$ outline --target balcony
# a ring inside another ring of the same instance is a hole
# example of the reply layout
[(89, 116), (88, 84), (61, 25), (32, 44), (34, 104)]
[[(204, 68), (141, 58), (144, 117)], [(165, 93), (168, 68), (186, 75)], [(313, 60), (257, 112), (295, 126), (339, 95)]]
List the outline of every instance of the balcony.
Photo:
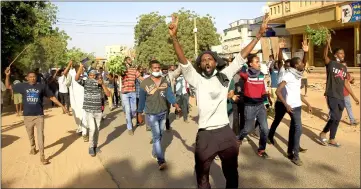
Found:
[(284, 23), (285, 17), (287, 17), (303, 13), (310, 11), (318, 10), (322, 8), (325, 8), (334, 6), (340, 4), (344, 3), (346, 2), (326, 1), (315, 1), (305, 0), (301, 0), (296, 2), (292, 1), (273, 2), (269, 2), (268, 4), (270, 12), (271, 20), (272, 23)]

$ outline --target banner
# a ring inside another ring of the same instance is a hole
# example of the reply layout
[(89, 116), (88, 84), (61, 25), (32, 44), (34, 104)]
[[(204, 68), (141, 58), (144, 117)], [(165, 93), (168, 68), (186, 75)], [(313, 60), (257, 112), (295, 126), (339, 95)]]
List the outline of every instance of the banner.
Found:
[(342, 23), (359, 22), (361, 19), (361, 2), (356, 2), (341, 6)]

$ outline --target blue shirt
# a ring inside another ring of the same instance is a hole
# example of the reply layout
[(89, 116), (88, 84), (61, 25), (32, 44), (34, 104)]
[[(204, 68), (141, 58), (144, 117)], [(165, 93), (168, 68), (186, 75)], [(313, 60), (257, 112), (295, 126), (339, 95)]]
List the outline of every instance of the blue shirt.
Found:
[(38, 84), (31, 85), (28, 83), (18, 83), (13, 86), (13, 92), (22, 94), (23, 102), (23, 112), (24, 116), (35, 116), (44, 115), (43, 108), (43, 97), (51, 97), (55, 95), (52, 92), (46, 84), (42, 84), (36, 83)]
[(271, 78), (271, 88), (277, 88), (278, 86), (278, 70), (273, 69), (272, 68), (270, 72)]

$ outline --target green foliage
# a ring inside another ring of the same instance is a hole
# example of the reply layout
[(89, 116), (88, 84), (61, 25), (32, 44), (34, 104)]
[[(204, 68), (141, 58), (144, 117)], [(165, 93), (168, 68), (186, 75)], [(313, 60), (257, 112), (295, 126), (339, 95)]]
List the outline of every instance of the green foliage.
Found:
[(327, 38), (331, 36), (331, 32), (335, 33), (334, 31), (327, 28), (323, 26), (319, 26), (319, 28), (318, 29), (314, 29), (310, 27), (307, 24), (306, 31), (307, 37), (314, 45), (318, 46), (325, 45), (327, 42)]
[(29, 1), (25, 2), (17, 1), (1, 1), (1, 36), (2, 40), (1, 47), (2, 59), (1, 57), (2, 64), (2, 68), (6, 67), (16, 56), (20, 52), (25, 48), (25, 46), (34, 42), (37, 37), (47, 35), (51, 30), (51, 24), (55, 22), (56, 18), (56, 14), (57, 10), (55, 6), (49, 2), (35, 1)]
[[(166, 23), (166, 16), (162, 16), (157, 12), (150, 12), (152, 13), (140, 15), (138, 18), (138, 22), (135, 28), (135, 43), (137, 44), (135, 48), (136, 52), (136, 62), (144, 67), (147, 67), (149, 62), (153, 57), (160, 61), (162, 64), (169, 65), (177, 63), (177, 58), (174, 51), (172, 43), (169, 37), (168, 28), (168, 23)], [(198, 31), (197, 36), (198, 48), (198, 52), (210, 49), (211, 46), (220, 44), (220, 36), (216, 33), (216, 29), (213, 22), (213, 17), (207, 15), (202, 17), (196, 14), (194, 11), (186, 10), (183, 8), (176, 13), (179, 19), (178, 32), (178, 39), (182, 46), (186, 57), (192, 59), (194, 56), (194, 32), (193, 34), (194, 23), (193, 18), (196, 18)]]
[[(94, 53), (86, 53), (81, 50), (81, 49), (73, 47), (72, 49), (67, 50), (65, 56), (67, 61), (71, 60), (73, 61), (73, 65), (80, 64), (81, 60), (82, 60), (88, 57), (89, 59), (88, 63), (86, 64), (90, 65), (91, 62), (95, 61), (95, 57)], [(92, 64), (91, 66), (93, 66)]]
[(107, 68), (110, 73), (118, 74), (119, 75), (123, 75), (127, 69), (125, 63), (123, 61), (125, 57), (125, 56), (118, 55), (111, 58), (107, 64)]

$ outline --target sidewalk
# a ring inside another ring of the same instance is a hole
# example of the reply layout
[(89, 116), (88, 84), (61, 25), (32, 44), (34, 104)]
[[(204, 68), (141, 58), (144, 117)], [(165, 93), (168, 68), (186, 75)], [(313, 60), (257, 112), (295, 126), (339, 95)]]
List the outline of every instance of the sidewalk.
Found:
[[(23, 117), (16, 117), (15, 114), (2, 116), (2, 125), (1, 129), (2, 133), (1, 145), (2, 151), (2, 188), (75, 188), (117, 188), (117, 185), (113, 182), (111, 177), (106, 171), (98, 158), (89, 156), (88, 151), (88, 143), (83, 142), (82, 138), (75, 133), (74, 117), (62, 114), (61, 108), (48, 109), (45, 113), (45, 154), (51, 163), (45, 166), (40, 163), (39, 154), (35, 155), (29, 155), (30, 148), (27, 134), (23, 122)], [(37, 145), (37, 137), (35, 136), (36, 143)]]

